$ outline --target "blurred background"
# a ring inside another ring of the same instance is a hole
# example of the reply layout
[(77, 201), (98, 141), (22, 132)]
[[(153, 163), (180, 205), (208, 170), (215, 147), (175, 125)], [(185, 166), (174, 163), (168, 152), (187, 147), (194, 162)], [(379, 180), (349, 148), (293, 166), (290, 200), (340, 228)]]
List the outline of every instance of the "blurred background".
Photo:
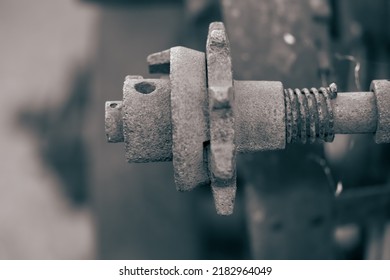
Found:
[(176, 0), (146, 1), (126, 0), (46, 0), (26, 1), (0, 0), (0, 84), (4, 105), (0, 112), (0, 179), (0, 259), (346, 259), (390, 259), (390, 184), (390, 145), (375, 145), (371, 135), (337, 135), (333, 144), (319, 145), (291, 145), (285, 151), (260, 153), (241, 157), (238, 169), (238, 194), (234, 215), (227, 217), (216, 216), (210, 190), (202, 187), (189, 193), (175, 192), (172, 163), (127, 164), (124, 155), (124, 144), (106, 144), (104, 128), (104, 103), (108, 100), (121, 100), (124, 77), (128, 74), (149, 77), (146, 61), (147, 55), (178, 45), (204, 51), (209, 22), (222, 20), (226, 25), (232, 49), (234, 78), (245, 80), (281, 80), (286, 87), (316, 87), (336, 81), (339, 91), (367, 91), (372, 79), (390, 79), (390, 2), (386, 0), (367, 1), (333, 0), (290, 1), (286, 0)]

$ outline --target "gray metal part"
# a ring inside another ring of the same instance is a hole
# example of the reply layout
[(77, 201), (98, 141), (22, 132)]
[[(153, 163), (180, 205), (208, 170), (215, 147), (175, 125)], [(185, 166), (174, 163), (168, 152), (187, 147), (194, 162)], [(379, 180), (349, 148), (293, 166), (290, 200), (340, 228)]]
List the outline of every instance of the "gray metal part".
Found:
[(229, 181), (228, 185), (224, 186), (217, 185), (211, 184), (212, 194), (213, 194), (214, 202), (217, 214), (220, 215), (229, 215), (233, 214), (234, 207), (237, 187), (236, 182), (236, 180), (232, 181)]
[(331, 100), (332, 106), (333, 107), (334, 129), (335, 133), (340, 134), (374, 133), (376, 131), (377, 123), (377, 112), (375, 98), (374, 94), (371, 92), (342, 92), (337, 94), (336, 98)]
[(105, 127), (106, 137), (108, 142), (113, 143), (123, 142), (124, 140), (123, 132), (122, 109), (123, 106), (122, 101), (107, 101), (105, 104)]
[(150, 54), (147, 58), (147, 62), (149, 66), (149, 73), (153, 74), (157, 73), (164, 74), (169, 74), (170, 72), (170, 49), (156, 53)]
[(207, 162), (204, 156), (204, 142), (208, 141), (207, 110), (206, 74), (205, 53), (182, 47), (171, 48), (170, 69), (171, 93), (172, 142), (174, 174), (177, 189), (183, 191), (191, 190), (199, 185), (206, 184), (209, 182), (207, 167)]
[(253, 152), (260, 151), (284, 149), (286, 144), (286, 133), (285, 106), (283, 90), (283, 86), (281, 82), (271, 81), (234, 81), (236, 106), (235, 108), (236, 124), (236, 134), (237, 148), (239, 152)]
[[(170, 107), (170, 84), (169, 80), (159, 79), (144, 79), (128, 76), (125, 80), (123, 90), (123, 126), (126, 156), (127, 162), (141, 162), (170, 161), (172, 158), (172, 143)], [(141, 93), (135, 88), (138, 83), (146, 83), (155, 85), (155, 90), (147, 94)]]
[(378, 119), (377, 127), (375, 135), (375, 141), (377, 144), (386, 143), (390, 143), (390, 80), (374, 80), (371, 84), (370, 89), (375, 93), (376, 100)]
[(232, 66), (229, 43), (223, 22), (212, 22), (209, 27), (209, 31), (206, 44), (208, 89), (209, 101), (209, 120), (210, 136), (209, 159), (209, 170), (211, 182), (211, 186), (217, 213), (223, 215), (232, 215), (236, 191), (236, 146), (235, 142), (234, 93), (232, 73)]

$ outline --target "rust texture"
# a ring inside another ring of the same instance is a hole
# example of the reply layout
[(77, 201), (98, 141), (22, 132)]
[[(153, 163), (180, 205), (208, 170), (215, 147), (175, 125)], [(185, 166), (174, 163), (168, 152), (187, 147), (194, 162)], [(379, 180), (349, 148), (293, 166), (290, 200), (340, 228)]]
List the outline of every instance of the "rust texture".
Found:
[(150, 54), (147, 58), (147, 62), (149, 66), (149, 71), (151, 74), (155, 73), (165, 74), (169, 74), (170, 70), (170, 49), (164, 51), (152, 54)]
[(122, 101), (108, 101), (105, 105), (105, 129), (107, 141), (111, 143), (123, 142), (124, 140), (123, 132), (122, 109)]
[(172, 126), (172, 143), (174, 174), (176, 185), (178, 190), (190, 190), (209, 181), (208, 176), (207, 166), (204, 158), (203, 143), (208, 140), (207, 133), (207, 121), (205, 113), (205, 107), (207, 103), (206, 86), (205, 57), (204, 53), (182, 47), (175, 47), (170, 50), (171, 56), (171, 72), (170, 76), (171, 84), (171, 104)]
[(281, 82), (273, 81), (241, 81), (233, 80), (231, 56), (228, 38), (223, 24), (218, 22), (210, 24), (205, 53), (182, 47), (176, 47), (148, 56), (148, 63), (152, 73), (169, 74), (169, 79), (145, 79), (140, 76), (127, 76), (123, 88), (123, 101), (106, 101), (105, 128), (108, 142), (125, 142), (126, 158), (128, 162), (173, 161), (175, 182), (178, 190), (183, 191), (191, 190), (200, 185), (210, 185), (214, 198), (217, 213), (223, 215), (232, 214), (236, 192), (236, 152), (244, 153), (285, 149), (286, 143), (313, 143), (319, 141), (332, 142), (335, 133), (375, 133), (375, 142), (380, 143), (390, 143), (390, 82), (386, 80), (373, 81), (370, 92), (338, 93), (335, 83), (326, 88), (284, 89)]
[(335, 86), (326, 88), (322, 87), (320, 89), (312, 88), (310, 90), (306, 88), (302, 89), (284, 89), (284, 97), (286, 108), (286, 127), (287, 143), (301, 143), (305, 144), (306, 142), (313, 143), (317, 140), (319, 142), (332, 142), (334, 138), (334, 118), (333, 107), (331, 103), (331, 98), (336, 98), (337, 94), (337, 88)]
[(379, 144), (384, 143), (390, 143), (390, 80), (373, 80), (370, 87), (374, 93), (376, 98), (376, 102), (378, 115), (378, 120), (376, 132), (375, 137), (375, 142)]
[(224, 25), (219, 22), (210, 24), (206, 47), (208, 83), (209, 107), (209, 127), (210, 137), (209, 160), (209, 170), (211, 182), (211, 187), (217, 212), (218, 214), (227, 215), (233, 212), (234, 201), (236, 192), (236, 154), (235, 131), (234, 102), (234, 94), (230, 48)]
[(378, 115), (374, 92), (347, 92), (337, 93), (337, 97), (331, 97), (328, 89), (322, 88), (318, 90), (313, 88), (309, 90), (305, 88), (301, 90), (285, 89), (286, 109), (286, 125), (287, 143), (305, 143), (324, 142), (332, 142), (335, 134), (362, 134), (375, 133), (377, 128)]
[(236, 105), (236, 134), (237, 148), (239, 152), (251, 152), (284, 149), (286, 144), (285, 121), (285, 107), (283, 95), (283, 86), (281, 82), (267, 81), (234, 81)]
[(338, 94), (337, 98), (333, 99), (332, 103), (334, 115), (334, 129), (336, 134), (352, 134), (375, 133), (377, 124), (377, 112), (375, 98), (374, 94), (371, 92), (343, 92)]
[(123, 89), (124, 98), (123, 103), (123, 124), (126, 158), (128, 162), (138, 162), (169, 161), (172, 159), (172, 139), (170, 109), (170, 81), (161, 79), (142, 79), (139, 77), (128, 76), (125, 81)]

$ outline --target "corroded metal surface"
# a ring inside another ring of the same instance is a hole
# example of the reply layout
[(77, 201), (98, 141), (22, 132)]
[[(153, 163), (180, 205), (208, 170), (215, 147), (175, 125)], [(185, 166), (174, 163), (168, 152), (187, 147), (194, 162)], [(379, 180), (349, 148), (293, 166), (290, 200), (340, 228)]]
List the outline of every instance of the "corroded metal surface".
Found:
[(273, 150), (284, 149), (286, 144), (286, 138), (285, 107), (283, 95), (283, 86), (281, 82), (265, 81), (234, 81), (236, 105), (236, 130), (237, 148), (239, 152), (249, 152)]
[(150, 54), (147, 58), (147, 62), (149, 66), (149, 73), (154, 74), (160, 73), (161, 74), (169, 74), (170, 72), (170, 49), (156, 53), (152, 54)]
[[(377, 143), (390, 142), (390, 82), (385, 80), (372, 82), (372, 92), (346, 93), (337, 93), (337, 86), (333, 84), (326, 88), (283, 89), (282, 82), (266, 81), (233, 81), (229, 43), (223, 23), (217, 22), (210, 25), (205, 53), (182, 47), (176, 47), (148, 56), (148, 62), (151, 72), (169, 74), (169, 79), (145, 79), (140, 76), (127, 76), (123, 88), (123, 101), (106, 101), (105, 127), (108, 142), (125, 142), (126, 158), (130, 162), (173, 161), (175, 182), (177, 189), (182, 191), (191, 190), (198, 186), (210, 184), (218, 214), (227, 215), (232, 214), (236, 190), (236, 152), (253, 152), (285, 149), (286, 143), (313, 143), (317, 140), (332, 142), (335, 133), (375, 133)], [(275, 163), (280, 159), (274, 157)]]
[(229, 43), (223, 23), (219, 22), (215, 22), (210, 24), (206, 47), (209, 106), (209, 129), (210, 137), (209, 160), (209, 171), (213, 196), (218, 214), (227, 215), (233, 213), (234, 202), (236, 191), (236, 155), (235, 132), (234, 101), (234, 93), (232, 73), (232, 68)]
[(124, 140), (123, 132), (122, 109), (122, 101), (108, 101), (105, 105), (105, 129), (107, 141), (111, 143), (123, 142)]
[(317, 140), (319, 142), (332, 142), (334, 138), (334, 115), (331, 100), (337, 97), (337, 88), (334, 83), (331, 87), (326, 88), (322, 87), (320, 89), (312, 88), (310, 90), (306, 88), (302, 89), (284, 89), (284, 98), (286, 106), (286, 125), (287, 143), (301, 143), (305, 144), (306, 142), (313, 143)]
[[(295, 95), (298, 89), (292, 90), (295, 98), (294, 106), (290, 102), (286, 102), (286, 109), (284, 108), (283, 91), (283, 86), (280, 82), (264, 81), (234, 81), (235, 99), (235, 123), (237, 150), (241, 152), (248, 152), (283, 149), (286, 143), (291, 143), (292, 115), (297, 118), (295, 126), (299, 127), (300, 134), (306, 131), (307, 142), (311, 143), (316, 140), (318, 116), (315, 99), (308, 89), (298, 90), (307, 96), (298, 100), (301, 96)], [(336, 98), (331, 99), (328, 108), (332, 108), (334, 128), (334, 134), (361, 134), (376, 133), (378, 118), (376, 95), (372, 92), (338, 92)], [(105, 106), (106, 110), (105, 120), (107, 141), (112, 143), (123, 142), (122, 117), (123, 106), (122, 101), (108, 101)], [(141, 79), (136, 76), (128, 76), (128, 79)], [(164, 157), (165, 150), (161, 150), (159, 157)], [(169, 106), (165, 106), (165, 110), (170, 110)], [(298, 138), (298, 128), (295, 133)], [(293, 114), (291, 107), (295, 107)], [(165, 120), (171, 120), (165, 116)], [(286, 134), (282, 131), (286, 128)], [(141, 137), (137, 135), (135, 139)]]
[(207, 102), (206, 88), (205, 55), (204, 53), (182, 47), (173, 47), (170, 52), (171, 56), (170, 60), (171, 100), (172, 130), (172, 144), (174, 173), (177, 189), (183, 191), (190, 190), (209, 181), (208, 176), (207, 165), (204, 159), (203, 145), (208, 140), (207, 131), (207, 119), (205, 109)]
[(127, 162), (139, 162), (170, 161), (172, 158), (172, 146), (170, 106), (170, 81), (161, 79), (142, 79), (138, 77), (127, 76), (125, 81), (123, 89), (124, 98), (123, 103), (123, 126), (126, 156)]
[(390, 143), (390, 80), (373, 80), (370, 87), (374, 93), (376, 98), (376, 102), (378, 113), (378, 120), (376, 132), (375, 137), (375, 142), (379, 144), (382, 143)]
[(336, 134), (352, 134), (375, 133), (377, 124), (377, 114), (375, 98), (374, 94), (371, 92), (340, 92), (337, 97), (331, 101), (334, 115), (334, 130)]

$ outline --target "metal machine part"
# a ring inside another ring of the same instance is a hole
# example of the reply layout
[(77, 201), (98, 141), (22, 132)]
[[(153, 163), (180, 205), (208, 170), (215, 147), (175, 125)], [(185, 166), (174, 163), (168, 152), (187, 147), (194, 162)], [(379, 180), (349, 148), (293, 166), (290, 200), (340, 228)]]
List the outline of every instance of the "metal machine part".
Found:
[(370, 92), (338, 93), (335, 84), (317, 89), (285, 89), (280, 81), (233, 81), (231, 57), (229, 43), (223, 23), (216, 22), (210, 24), (205, 53), (182, 47), (176, 47), (147, 57), (151, 73), (169, 74), (169, 79), (144, 79), (139, 76), (127, 76), (123, 90), (123, 101), (106, 101), (106, 134), (109, 142), (125, 142), (127, 162), (173, 161), (175, 180), (177, 189), (183, 191), (190, 190), (201, 185), (211, 185), (217, 212), (222, 215), (232, 214), (236, 190), (236, 152), (242, 153), (285, 149), (286, 143), (299, 143), (332, 142), (335, 134), (374, 133), (376, 143), (390, 143), (390, 80), (373, 80)]

